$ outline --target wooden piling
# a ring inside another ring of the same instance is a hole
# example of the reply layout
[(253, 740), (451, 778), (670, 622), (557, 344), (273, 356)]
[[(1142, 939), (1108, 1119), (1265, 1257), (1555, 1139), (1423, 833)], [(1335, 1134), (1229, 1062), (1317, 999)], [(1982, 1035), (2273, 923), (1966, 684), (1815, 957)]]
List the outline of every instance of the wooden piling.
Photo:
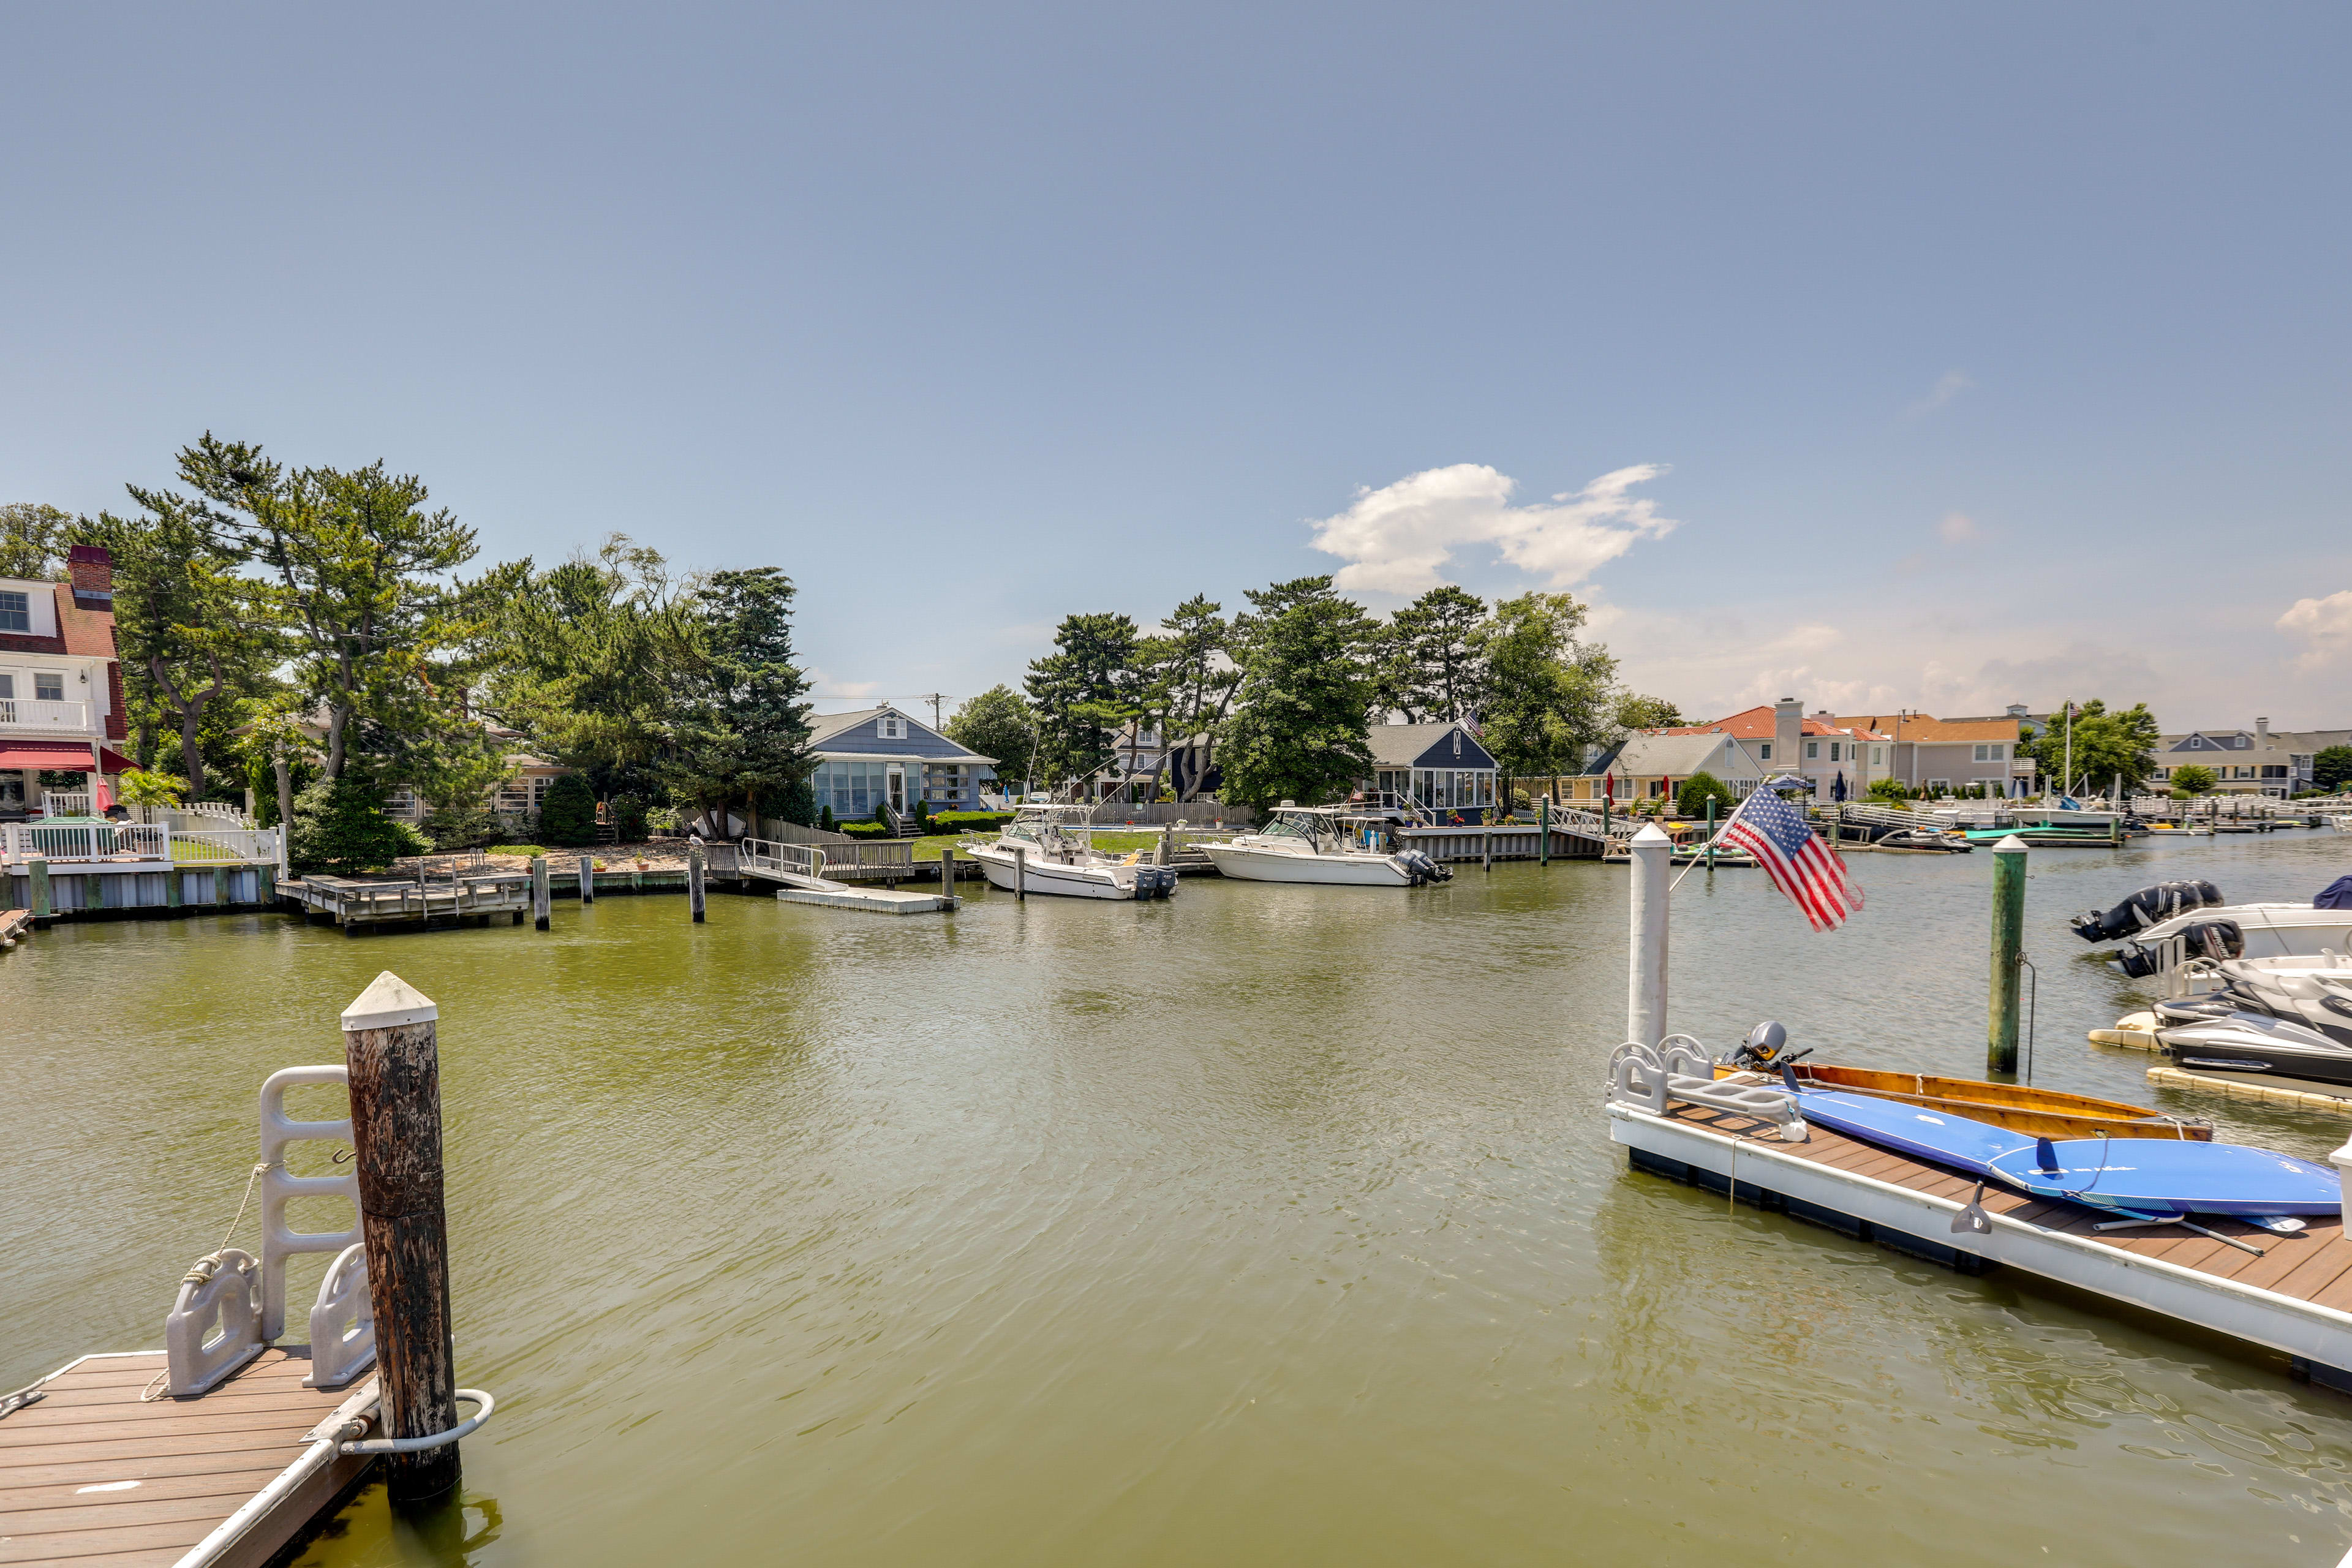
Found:
[(165, 902), (167, 908), (177, 909), (184, 906), (184, 875), (175, 864), (169, 867), (164, 874), (165, 889)]
[(583, 855), (579, 858), (578, 872), (580, 887), (579, 896), (583, 905), (594, 902), (594, 864), (593, 855)]
[(1491, 871), (1493, 834), (1490, 828), (1482, 833), (1482, 870)]
[(1016, 902), (1025, 901), (1025, 891), (1027, 851), (1025, 847), (1017, 847), (1013, 850), (1014, 864), (1014, 890)]
[(545, 856), (535, 856), (530, 860), (532, 908), (535, 928), (540, 931), (548, 931), (551, 925), (551, 874)]
[[(375, 1331), (385, 1433), (395, 1438), (425, 1437), (457, 1425), (444, 1190), (436, 1005), (387, 970), (342, 1013), (355, 1169)], [(420, 1453), (390, 1455), (386, 1460), (389, 1495), (396, 1503), (429, 1499), (449, 1491), (460, 1479), (458, 1446), (451, 1444)]]
[(688, 854), (688, 882), (691, 919), (694, 923), (704, 923), (706, 920), (705, 899), (705, 866), (703, 843), (698, 838), (690, 842)]
[(1549, 820), (1550, 797), (1547, 794), (1539, 802), (1539, 866), (1548, 868), (1551, 834)]
[(1711, 794), (1706, 800), (1706, 865), (1710, 871), (1715, 868), (1716, 861), (1715, 837), (1717, 829), (1717, 798)]
[(54, 919), (54, 913), (48, 864), (44, 857), (33, 857), (26, 862), (28, 888), (29, 911), (37, 926), (45, 926)]
[(941, 867), (942, 894), (947, 901), (945, 907), (953, 908), (955, 900), (954, 882), (956, 874), (955, 852), (952, 847), (942, 847), (940, 861)]

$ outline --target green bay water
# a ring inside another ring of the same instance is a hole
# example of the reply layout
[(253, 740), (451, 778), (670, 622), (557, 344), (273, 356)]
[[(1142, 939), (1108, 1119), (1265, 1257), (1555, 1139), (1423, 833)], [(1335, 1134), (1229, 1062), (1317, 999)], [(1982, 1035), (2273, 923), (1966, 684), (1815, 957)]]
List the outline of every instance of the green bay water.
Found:
[[(719, 896), (698, 929), (677, 897), (557, 905), (553, 925), (355, 939), (273, 916), (56, 927), (0, 961), (0, 1387), (16, 1386), (89, 1350), (155, 1348), (181, 1270), (219, 1243), (255, 1157), (257, 1088), (278, 1067), (341, 1058), (336, 1015), (380, 969), (394, 970), (439, 1001), (460, 1379), (498, 1394), (496, 1420), (465, 1446), (464, 1509), (417, 1527), (367, 1492), (300, 1559), (308, 1564), (736, 1563), (1003, 1564), (1759, 1563), (2332, 1564), (2352, 1537), (2352, 1402), (2290, 1382), (2283, 1363), (2005, 1272), (1972, 1279), (1627, 1169), (1601, 1110), (1605, 1058), (1623, 1033), (1627, 888), (1618, 868), (1510, 864), (1412, 892), (1188, 881), (1172, 902), (1125, 906), (978, 893), (952, 916), (894, 919)], [(1983, 1063), (1990, 857), (1853, 856), (1869, 906), (1849, 929), (1816, 936), (1753, 871), (1695, 872), (1675, 896), (1671, 1020), (1718, 1049), (1767, 1016), (1832, 1061), (1976, 1075)], [(2307, 899), (2352, 862), (2352, 838), (2285, 833), (2033, 855), (2026, 952), (2040, 966), (2035, 1081), (2212, 1117), (2226, 1136), (2322, 1155), (2347, 1124), (2148, 1089), (2146, 1056), (2083, 1041), (2139, 1000), (2062, 921), (2164, 876), (2211, 876), (2232, 900)], [(298, 1323), (323, 1260), (310, 1259), (290, 1293)]]

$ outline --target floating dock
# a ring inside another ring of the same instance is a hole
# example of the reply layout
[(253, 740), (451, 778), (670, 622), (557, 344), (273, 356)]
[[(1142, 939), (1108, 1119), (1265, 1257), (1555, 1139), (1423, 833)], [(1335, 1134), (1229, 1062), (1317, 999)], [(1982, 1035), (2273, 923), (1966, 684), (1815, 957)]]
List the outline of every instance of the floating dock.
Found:
[(531, 907), (531, 877), (526, 872), (488, 872), (445, 880), (365, 881), (317, 874), (279, 883), (279, 893), (310, 919), (352, 931), (393, 926), (457, 925), (475, 919), (485, 924), (503, 914), (518, 924)]
[(339, 1453), (341, 1441), (372, 1432), (378, 1407), (377, 1383), (372, 1374), (355, 1388), (321, 1390), (304, 1385), (312, 1365), (306, 1355), (272, 1348), (203, 1395), (146, 1397), (166, 1373), (165, 1352), (100, 1353), (81, 1357), (41, 1383), (37, 1398), (0, 1418), (0, 1563), (63, 1563), (99, 1568), (262, 1568), (363, 1481), (373, 1458)]
[(1614, 1100), (1607, 1105), (1612, 1141), (1628, 1147), (1632, 1165), (1971, 1274), (2008, 1266), (2284, 1354), (2295, 1376), (2352, 1394), (2352, 1248), (2340, 1216), (2311, 1216), (2299, 1236), (2278, 1235), (2224, 1217), (2200, 1219), (2208, 1228), (2261, 1250), (2259, 1256), (2225, 1241), (2165, 1227), (2100, 1233), (2098, 1211), (1987, 1186), (1980, 1203), (1992, 1220), (1990, 1234), (1955, 1233), (1949, 1227), (1976, 1186), (1975, 1178), (1813, 1126), (1805, 1143), (1780, 1142), (1778, 1127), (1759, 1118), (1688, 1103), (1674, 1104), (1664, 1113)]

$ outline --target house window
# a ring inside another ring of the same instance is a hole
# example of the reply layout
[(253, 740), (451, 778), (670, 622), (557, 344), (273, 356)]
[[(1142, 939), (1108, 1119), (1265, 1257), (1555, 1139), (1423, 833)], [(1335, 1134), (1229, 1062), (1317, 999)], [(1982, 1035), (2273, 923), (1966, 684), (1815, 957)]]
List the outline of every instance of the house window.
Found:
[(34, 677), (35, 699), (41, 701), (64, 701), (64, 684), (62, 675), (58, 673), (36, 673)]
[(1939, 793), (1948, 793), (1950, 786), (1950, 781), (1947, 779), (1930, 779), (1927, 785), (1930, 791)]
[(1977, 743), (1974, 748), (1973, 760), (1977, 762), (1997, 762), (2004, 759), (2004, 743)]
[(1759, 760), (1769, 762), (1772, 758), (1773, 751), (1772, 742), (1761, 742), (1759, 747)]
[(510, 816), (520, 816), (529, 808), (530, 795), (525, 783), (518, 778), (503, 782), (495, 792), (492, 800), (492, 810), (497, 813)]
[(26, 592), (0, 591), (0, 631), (30, 632), (29, 596)]
[(1886, 749), (1883, 744), (1871, 747), (1871, 762), (1873, 765), (1883, 765), (1886, 760)]
[(14, 675), (7, 673), (0, 673), (0, 700), (13, 700), (16, 695)]
[(541, 808), (546, 793), (552, 782), (551, 776), (541, 775), (530, 778), (530, 808), (535, 812)]
[(905, 739), (905, 721), (902, 717), (893, 714), (886, 714), (877, 722), (877, 735), (883, 739)]
[(1805, 746), (1805, 755), (1808, 760), (1817, 760), (1820, 754), (1820, 742), (1806, 742)]

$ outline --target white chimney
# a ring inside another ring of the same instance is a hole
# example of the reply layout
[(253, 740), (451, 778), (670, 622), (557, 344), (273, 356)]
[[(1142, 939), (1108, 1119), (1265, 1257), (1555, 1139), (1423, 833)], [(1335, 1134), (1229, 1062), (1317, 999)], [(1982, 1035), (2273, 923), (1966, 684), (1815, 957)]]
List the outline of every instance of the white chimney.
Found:
[(1801, 705), (1795, 698), (1784, 697), (1775, 704), (1775, 733), (1770, 772), (1801, 769), (1799, 744), (1801, 729)]
[(2258, 717), (2256, 721), (2256, 735), (2261, 745), (2267, 747), (2269, 743), (2269, 721), (2267, 717)]

